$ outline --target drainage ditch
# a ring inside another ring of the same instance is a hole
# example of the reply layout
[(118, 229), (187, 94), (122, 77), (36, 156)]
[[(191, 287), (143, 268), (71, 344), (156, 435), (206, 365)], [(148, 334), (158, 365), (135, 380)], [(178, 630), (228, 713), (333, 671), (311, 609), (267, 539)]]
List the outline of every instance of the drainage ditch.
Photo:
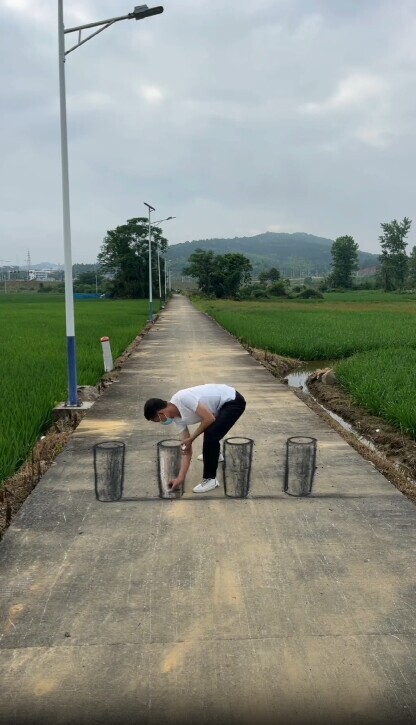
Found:
[(318, 406), (347, 431), (353, 434), (360, 442), (371, 450), (377, 452), (377, 447), (369, 440), (363, 436), (348, 422), (340, 416), (324, 406), (315, 396), (313, 396), (307, 385), (307, 381), (310, 375), (320, 369), (332, 368), (334, 361), (319, 361), (307, 363), (300, 368), (293, 371), (286, 376), (283, 380), (287, 383), (289, 387), (302, 390), (303, 393), (310, 396)]

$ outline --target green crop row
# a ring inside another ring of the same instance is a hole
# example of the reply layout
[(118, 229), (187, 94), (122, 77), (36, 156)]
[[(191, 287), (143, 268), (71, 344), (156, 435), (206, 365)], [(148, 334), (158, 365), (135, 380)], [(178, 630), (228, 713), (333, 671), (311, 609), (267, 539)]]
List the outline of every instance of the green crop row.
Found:
[(416, 349), (407, 348), (392, 348), (361, 353), (336, 364), (336, 373), (342, 385), (357, 403), (373, 414), (383, 417), (398, 428), (416, 438), (416, 389), (415, 385)]
[[(65, 318), (65, 306), (62, 297), (49, 297), (12, 295), (0, 298), (0, 379), (2, 384), (0, 411), (0, 482), (15, 472), (50, 423), (53, 406), (67, 399), (67, 360)], [(75, 305), (78, 370), (78, 383), (84, 385), (96, 385), (103, 373), (103, 361), (100, 337), (107, 335), (111, 338), (113, 358), (117, 358), (143, 329), (148, 317), (148, 302), (141, 300), (78, 300)]]
[(245, 344), (282, 355), (304, 360), (340, 359), (367, 350), (388, 347), (416, 345), (416, 303), (406, 301), (401, 304), (349, 304), (322, 302), (303, 303), (289, 302), (242, 302), (197, 300), (196, 305), (205, 311)]

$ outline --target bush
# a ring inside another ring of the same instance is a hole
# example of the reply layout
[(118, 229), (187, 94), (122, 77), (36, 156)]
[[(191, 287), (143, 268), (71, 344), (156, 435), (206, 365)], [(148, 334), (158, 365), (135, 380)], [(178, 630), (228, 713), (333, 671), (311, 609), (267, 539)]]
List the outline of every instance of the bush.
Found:
[(240, 287), (238, 294), (238, 299), (242, 300), (245, 299), (254, 299), (267, 298), (268, 296), (268, 290), (265, 285), (257, 284), (248, 284)]
[(369, 279), (365, 279), (361, 281), (355, 280), (353, 285), (353, 289), (358, 290), (372, 290), (377, 288), (376, 281), (373, 277)]
[(329, 283), (328, 278), (324, 278), (318, 283), (318, 287), (317, 287), (320, 292), (323, 292), (328, 291), (329, 287)]
[(309, 299), (313, 298), (320, 299), (324, 299), (324, 297), (322, 293), (315, 289), (311, 288), (306, 288), (297, 295), (298, 298), (305, 299)]
[(268, 287), (268, 293), (273, 296), (276, 297), (288, 297), (288, 290), (283, 281), (277, 281)]

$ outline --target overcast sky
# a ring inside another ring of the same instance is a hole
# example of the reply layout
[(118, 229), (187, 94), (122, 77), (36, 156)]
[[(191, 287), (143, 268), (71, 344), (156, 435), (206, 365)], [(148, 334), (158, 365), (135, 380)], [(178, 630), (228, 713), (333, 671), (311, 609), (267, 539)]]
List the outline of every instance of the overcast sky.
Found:
[[(170, 243), (214, 237), (250, 236), (266, 231), (305, 232), (332, 238), (351, 233), (364, 251), (379, 252), (380, 222), (408, 216), (415, 221), (408, 242), (416, 244), (415, 158), (416, 154), (416, 0), (164, 0), (164, 14), (139, 21), (121, 21), (69, 55), (66, 64), (73, 262), (94, 262), (107, 230), (145, 213), (144, 200), (156, 207), (155, 219), (177, 216), (162, 227)], [(0, 258), (24, 265), (29, 248), (32, 262), (63, 263), (56, 0), (0, 0)], [(127, 13), (134, 8), (123, 0), (65, 0), (65, 26), (69, 27)], [(67, 47), (77, 37), (66, 35)]]

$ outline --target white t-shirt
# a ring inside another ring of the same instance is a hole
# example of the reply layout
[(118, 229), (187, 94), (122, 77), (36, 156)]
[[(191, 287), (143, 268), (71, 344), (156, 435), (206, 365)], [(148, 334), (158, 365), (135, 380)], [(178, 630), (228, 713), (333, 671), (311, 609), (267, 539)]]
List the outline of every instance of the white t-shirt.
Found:
[(174, 418), (175, 424), (183, 430), (189, 425), (200, 423), (202, 419), (196, 412), (198, 405), (202, 402), (215, 416), (224, 404), (235, 399), (236, 395), (236, 391), (234, 388), (224, 384), (206, 384), (181, 390), (174, 394), (170, 401), (178, 408), (182, 418)]

